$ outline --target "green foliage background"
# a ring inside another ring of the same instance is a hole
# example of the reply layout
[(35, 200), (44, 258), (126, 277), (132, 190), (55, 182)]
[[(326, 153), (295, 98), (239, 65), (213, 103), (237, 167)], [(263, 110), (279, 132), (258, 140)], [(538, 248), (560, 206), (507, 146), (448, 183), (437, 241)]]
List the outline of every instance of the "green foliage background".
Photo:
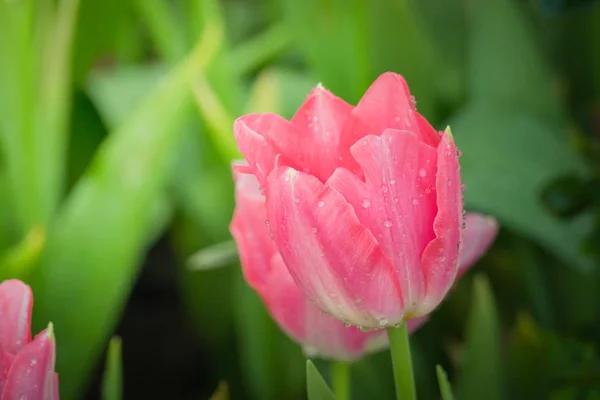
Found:
[[(34, 326), (39, 331), (51, 320), (56, 330), (62, 399), (84, 399), (124, 311), (149, 250), (160, 241), (167, 244), (186, 317), (194, 326), (193, 338), (203, 349), (195, 388), (167, 387), (173, 398), (208, 398), (222, 380), (227, 382), (231, 399), (299, 399), (305, 397), (305, 362), (298, 347), (279, 331), (254, 293), (244, 283), (229, 240), (228, 225), (234, 207), (229, 162), (239, 156), (231, 130), (234, 117), (246, 112), (271, 111), (291, 117), (311, 88), (318, 82), (353, 104), (380, 73), (393, 70), (406, 76), (421, 111), (439, 130), (450, 124), (463, 154), (461, 161), (467, 208), (495, 215), (504, 227), (493, 249), (463, 280), (412, 342), (419, 395), (422, 399), (439, 398), (435, 365), (442, 365), (459, 399), (600, 399), (600, 286), (600, 143), (600, 3), (595, 1), (515, 0), (0, 0), (0, 279), (21, 278), (32, 285), (35, 295)], [(367, 357), (352, 366), (353, 399), (394, 397), (389, 357), (385, 352)], [(104, 387), (105, 397), (116, 398), (120, 384), (120, 340), (112, 345)], [(138, 362), (152, 364), (162, 360), (151, 345), (129, 341), (123, 336), (122, 349), (137, 348)], [(145, 334), (158, 341), (176, 327), (165, 324)], [(128, 361), (124, 359), (124, 387), (128, 391)], [(316, 360), (317, 367), (327, 376), (328, 363)], [(167, 380), (147, 384), (170, 386)]]

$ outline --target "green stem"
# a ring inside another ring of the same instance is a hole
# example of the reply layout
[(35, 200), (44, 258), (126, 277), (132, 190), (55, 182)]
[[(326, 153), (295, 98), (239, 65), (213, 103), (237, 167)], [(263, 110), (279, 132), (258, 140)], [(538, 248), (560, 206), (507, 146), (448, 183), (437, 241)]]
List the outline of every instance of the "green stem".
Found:
[(387, 329), (390, 346), (390, 351), (392, 360), (397, 400), (416, 400), (416, 390), (414, 380), (408, 333), (406, 323), (404, 323), (398, 328), (389, 328)]
[(332, 364), (332, 384), (333, 390), (337, 400), (350, 400), (350, 365), (346, 363), (338, 361), (334, 361)]

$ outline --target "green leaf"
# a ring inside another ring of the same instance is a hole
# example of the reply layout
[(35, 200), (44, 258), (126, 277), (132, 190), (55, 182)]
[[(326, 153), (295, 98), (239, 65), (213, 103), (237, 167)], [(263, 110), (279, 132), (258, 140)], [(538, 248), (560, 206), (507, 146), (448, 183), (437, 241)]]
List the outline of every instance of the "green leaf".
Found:
[(444, 370), (441, 365), (436, 365), (436, 372), (440, 389), (440, 392), (442, 400), (453, 400), (453, 396), (451, 386), (447, 378), (446, 372)]
[(296, 398), (301, 390), (301, 368), (303, 358), (298, 346), (285, 336), (272, 319), (258, 295), (251, 289), (243, 279), (239, 269), (235, 275), (236, 282), (235, 291), (235, 307), (239, 349), (241, 353), (241, 364), (244, 375), (245, 381), (250, 387), (253, 398), (263, 400), (273, 400), (285, 398)]
[(109, 136), (98, 152), (92, 165), (73, 190), (49, 232), (47, 249), (32, 283), (37, 302), (36, 324), (50, 320), (55, 322), (61, 339), (57, 353), (57, 369), (61, 371), (61, 394), (66, 400), (77, 398), (104, 343), (114, 328), (137, 273), (137, 267), (150, 238), (148, 231), (156, 226), (157, 203), (166, 187), (182, 135), (180, 127), (182, 113), (191, 100), (189, 86), (194, 73), (205, 68), (211, 60), (205, 56), (212, 37), (207, 33), (192, 53), (152, 90), (150, 94), (123, 125)]
[[(85, 80), (87, 74), (100, 57), (108, 55), (116, 49), (122, 39), (120, 35), (127, 23), (132, 23), (126, 19), (131, 11), (130, 1), (106, 0), (101, 1), (81, 0), (77, 24), (73, 55), (73, 79), (76, 84)], [(108, 24), (111, 28), (107, 29)]]
[(194, 270), (201, 270), (213, 269), (223, 267), (230, 265), (233, 261), (237, 260), (238, 256), (236, 245), (233, 241), (227, 241), (205, 247), (192, 255), (188, 260), (189, 267)]
[(450, 121), (459, 148), (462, 152), (461, 163), (461, 175), (466, 186), (465, 195), (466, 207), (486, 212), (498, 218), (502, 224), (515, 229), (533, 239), (558, 256), (569, 265), (585, 269), (588, 265), (581, 255), (579, 247), (589, 228), (590, 221), (587, 216), (569, 221), (559, 220), (542, 207), (541, 198), (542, 190), (557, 177), (571, 172), (584, 173), (585, 167), (561, 136), (560, 127), (516, 110), (510, 111), (484, 103), (468, 105)]
[(502, 399), (502, 383), (500, 337), (500, 328), (496, 308), (490, 286), (486, 278), (480, 275), (474, 278), (472, 305), (469, 316), (466, 333), (466, 340), (462, 364), (457, 383), (457, 398), (466, 400), (481, 399), (498, 400)]
[(306, 360), (306, 370), (307, 390), (308, 400), (333, 400), (337, 399), (311, 360)]
[(561, 115), (558, 99), (558, 81), (554, 81), (539, 48), (531, 26), (526, 21), (522, 6), (513, 0), (490, 0), (474, 2), (470, 8), (470, 39), (468, 47), (469, 91), (474, 101), (491, 101), (500, 106), (508, 106), (515, 110), (528, 110), (541, 117), (556, 121)]
[(122, 400), (122, 386), (123, 375), (122, 366), (121, 337), (113, 337), (109, 344), (108, 352), (104, 374), (102, 393), (103, 400)]
[(22, 242), (0, 254), (0, 282), (7, 279), (19, 279), (25, 281), (29, 280), (41, 256), (44, 246), (46, 238), (44, 229), (40, 227), (35, 227), (25, 236)]

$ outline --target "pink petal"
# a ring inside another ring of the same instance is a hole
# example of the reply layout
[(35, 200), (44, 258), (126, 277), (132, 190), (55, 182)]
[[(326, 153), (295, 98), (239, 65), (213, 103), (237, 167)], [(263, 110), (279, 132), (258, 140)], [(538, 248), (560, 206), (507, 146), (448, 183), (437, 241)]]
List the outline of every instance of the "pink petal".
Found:
[(492, 244), (499, 230), (499, 226), (496, 220), (492, 217), (486, 216), (476, 213), (467, 213), (465, 220), (465, 227), (461, 244), (460, 249), (459, 267), (458, 276), (462, 275), (485, 253)]
[(337, 150), (342, 127), (353, 106), (351, 106), (319, 85), (311, 92), (306, 101), (291, 120), (287, 121), (283, 118), (275, 114), (249, 114), (238, 119), (234, 125), (234, 131), (239, 148), (263, 186), (266, 178), (275, 167), (275, 159), (279, 156), (284, 157), (280, 165), (291, 166), (299, 170), (309, 172), (325, 181), (336, 167), (338, 160)]
[[(319, 85), (311, 92), (306, 101), (290, 121), (304, 134), (298, 137), (292, 137), (285, 141), (288, 145), (284, 150), (284, 154), (301, 166), (302, 171), (310, 173), (318, 178), (324, 183), (337, 167), (338, 159), (338, 145), (343, 126), (353, 107)], [(294, 158), (293, 154), (299, 155)]]
[(461, 238), (462, 212), (463, 208), (461, 184), (457, 149), (451, 135), (445, 133), (438, 148), (438, 169), (436, 179), (436, 185), (438, 212), (433, 226), (436, 238), (431, 241), (424, 251), (422, 260), (427, 286), (427, 294), (418, 311), (415, 315), (427, 314), (437, 307), (451, 286), (456, 276), (458, 268), (458, 248)]
[(7, 376), (14, 358), (11, 354), (4, 352), (0, 345), (0, 400), (2, 399), (2, 394), (4, 387), (6, 383)]
[(31, 316), (33, 304), (33, 298), (31, 290), (27, 285), (20, 281), (16, 280), (8, 280), (0, 283), (0, 348), (9, 354), (16, 355), (19, 350), (31, 340)]
[(257, 177), (261, 185), (265, 186), (267, 177), (275, 167), (275, 163), (277, 156), (283, 152), (272, 139), (273, 136), (292, 137), (300, 135), (291, 124), (279, 115), (267, 113), (268, 114), (247, 114), (237, 119), (234, 124), (234, 133), (240, 151), (244, 156), (248, 163), (252, 171)]
[(276, 254), (277, 250), (269, 234), (269, 228), (266, 214), (265, 199), (259, 189), (258, 179), (252, 175), (234, 173), (236, 206), (230, 229), (237, 245), (245, 278), (250, 285), (262, 295), (264, 291), (265, 281), (269, 275), (271, 257)]
[(342, 169), (337, 170), (327, 184), (340, 192), (353, 207), (359, 220), (375, 237), (395, 269), (395, 278), (399, 283), (407, 313), (412, 313), (425, 294), (425, 280), (421, 265), (421, 257), (425, 248), (434, 237), (433, 225), (437, 212), (435, 188), (437, 163), (437, 150), (423, 143), (413, 134), (407, 131), (385, 130), (381, 136), (367, 135), (352, 147), (352, 154), (362, 169), (365, 179), (364, 183), (346, 170)]
[(280, 168), (270, 175), (267, 190), (267, 211), (276, 245), (295, 282), (309, 299), (324, 311), (343, 321), (356, 325), (375, 328), (382, 324), (402, 322), (403, 313), (397, 283), (391, 266), (370, 231), (359, 222), (353, 209), (337, 191), (322, 184), (317, 178), (290, 168)]
[[(308, 356), (319, 356), (325, 358), (346, 361), (357, 359), (367, 350), (367, 345), (372, 338), (386, 332), (384, 331), (366, 333), (355, 327), (346, 327), (338, 320), (325, 314), (318, 308), (308, 302), (291, 277), (280, 255), (276, 255), (272, 261), (272, 272), (265, 302), (273, 317), (287, 334), (303, 345)], [(370, 351), (377, 350), (370, 347)]]
[(340, 165), (355, 172), (359, 170), (350, 152), (350, 148), (359, 140), (368, 135), (379, 135), (386, 129), (406, 130), (415, 133), (421, 141), (434, 147), (439, 143), (439, 137), (433, 128), (417, 113), (406, 82), (401, 75), (389, 72), (383, 74), (371, 85), (349, 117), (342, 134), (339, 152), (341, 159)]
[(6, 384), (0, 400), (18, 400), (22, 399), (39, 400), (45, 400), (49, 398), (48, 392), (54, 394), (54, 388), (55, 376), (54, 372), (55, 356), (55, 341), (51, 329), (47, 329), (36, 336), (33, 341), (24, 346), (15, 357), (8, 374)]

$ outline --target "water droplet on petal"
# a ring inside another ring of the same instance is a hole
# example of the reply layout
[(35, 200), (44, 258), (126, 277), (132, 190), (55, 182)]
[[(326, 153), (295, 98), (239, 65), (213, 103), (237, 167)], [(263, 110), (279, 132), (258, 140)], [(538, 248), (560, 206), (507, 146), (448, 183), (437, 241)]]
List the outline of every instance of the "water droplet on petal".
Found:
[(386, 185), (382, 185), (381, 187), (382, 193), (387, 193), (388, 191), (388, 187)]
[(396, 181), (393, 179), (389, 181), (390, 185), (395, 185)]
[(422, 167), (419, 171), (419, 176), (424, 178), (425, 177), (427, 176), (427, 171), (423, 168)]
[(362, 142), (363, 145), (368, 145), (368, 141), (365, 139), (363, 139)]
[(359, 326), (359, 328), (361, 331), (366, 333), (371, 331), (371, 328), (364, 326)]
[(350, 328), (351, 326), (352, 325), (348, 323), (344, 323), (344, 325), (346, 328)]
[(413, 206), (417, 206), (419, 203), (418, 199), (413, 199), (412, 202)]
[(370, 201), (368, 199), (364, 199), (362, 203), (362, 207), (366, 209), (370, 207), (371, 205)]
[(393, 225), (391, 220), (385, 220), (383, 223), (385, 227), (389, 228), (393, 226), (391, 225)]
[(461, 184), (461, 189), (463, 192), (466, 188), (466, 185), (465, 184)]
[(412, 103), (415, 108), (417, 107), (417, 102), (415, 96), (411, 95), (410, 98), (410, 99)]
[(323, 201), (319, 201), (317, 204), (318, 207), (323, 207), (325, 204), (325, 202)]
[(269, 226), (270, 225), (270, 221), (268, 220), (269, 219), (265, 220), (265, 225)]
[(399, 198), (398, 197), (394, 197), (394, 202), (398, 203), (399, 202)]
[(315, 227), (314, 227), (311, 229), (312, 233), (316, 233), (317, 232), (317, 228)]
[(425, 189), (425, 193), (428, 194), (430, 194), (432, 190), (432, 189), (428, 187), (428, 188)]
[(300, 200), (297, 196), (295, 199), (294, 197), (294, 202), (297, 203), (301, 202), (300, 201)]
[(382, 327), (386, 326), (388, 324), (388, 320), (385, 318), (381, 318), (379, 321), (379, 325)]

